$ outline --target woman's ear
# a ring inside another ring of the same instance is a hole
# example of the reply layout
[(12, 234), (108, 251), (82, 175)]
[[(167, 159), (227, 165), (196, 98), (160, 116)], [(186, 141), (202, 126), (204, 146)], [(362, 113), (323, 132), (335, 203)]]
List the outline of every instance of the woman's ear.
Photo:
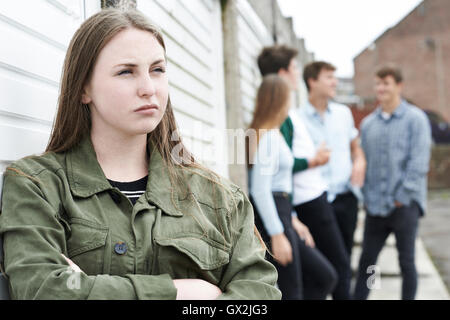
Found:
[(83, 90), (83, 91), (81, 99), (81, 102), (84, 104), (89, 104), (92, 100), (85, 87)]

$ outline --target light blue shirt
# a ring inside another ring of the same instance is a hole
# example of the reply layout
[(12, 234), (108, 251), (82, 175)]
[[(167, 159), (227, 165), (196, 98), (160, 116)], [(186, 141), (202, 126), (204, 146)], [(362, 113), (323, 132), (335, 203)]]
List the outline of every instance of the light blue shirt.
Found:
[(361, 142), (367, 161), (365, 184), (363, 188), (364, 200), (368, 215), (377, 216), (387, 216), (395, 207), (395, 200), (405, 205), (409, 205), (412, 200), (416, 201), (424, 212), (426, 208), (427, 182), (427, 174), (429, 166), (431, 143), (431, 130), (427, 116), (422, 110), (402, 100), (401, 104), (397, 107), (390, 117), (384, 117), (380, 108), (378, 108), (362, 121), (361, 128)]
[(308, 100), (305, 105), (299, 110), (301, 116), (316, 147), (319, 147), (324, 141), (331, 152), (329, 162), (325, 165), (321, 167), (322, 176), (328, 185), (328, 201), (332, 202), (336, 197), (339, 194), (351, 191), (360, 199), (361, 195), (359, 188), (352, 186), (350, 181), (352, 170), (351, 147), (351, 141), (355, 139), (358, 135), (358, 131), (355, 127), (353, 117), (350, 110), (347, 106), (330, 101), (324, 114), (321, 116)]
[(252, 160), (253, 166), (249, 171), (249, 192), (261, 218), (264, 226), (269, 236), (284, 232), (284, 228), (279, 217), (273, 197), (272, 192), (285, 192), (290, 194), (292, 191), (292, 174), (294, 159), (290, 149), (285, 140), (278, 129), (274, 129), (267, 132), (261, 137), (256, 151)]

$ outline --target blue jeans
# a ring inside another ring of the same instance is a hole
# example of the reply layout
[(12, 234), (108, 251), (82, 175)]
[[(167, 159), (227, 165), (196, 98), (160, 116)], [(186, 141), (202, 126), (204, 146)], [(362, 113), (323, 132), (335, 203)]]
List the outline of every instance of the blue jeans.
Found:
[(402, 277), (402, 300), (414, 300), (417, 288), (417, 273), (415, 263), (415, 242), (420, 214), (420, 207), (414, 200), (410, 205), (394, 209), (387, 217), (378, 217), (367, 214), (366, 216), (362, 252), (359, 263), (357, 281), (354, 294), (354, 299), (367, 299), (370, 290), (367, 281), (371, 274), (368, 270), (369, 266), (375, 265), (379, 254), (383, 247), (387, 238), (391, 232), (394, 232)]

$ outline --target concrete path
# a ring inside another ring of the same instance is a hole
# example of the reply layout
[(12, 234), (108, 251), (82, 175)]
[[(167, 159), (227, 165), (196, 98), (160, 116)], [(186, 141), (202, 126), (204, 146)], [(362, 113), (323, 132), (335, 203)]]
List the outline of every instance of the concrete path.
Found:
[(420, 236), (423, 241), (424, 245), (432, 259), (442, 278), (448, 290), (450, 290), (450, 205), (450, 189), (433, 190), (428, 192), (428, 209), (425, 218), (421, 220), (419, 231)]

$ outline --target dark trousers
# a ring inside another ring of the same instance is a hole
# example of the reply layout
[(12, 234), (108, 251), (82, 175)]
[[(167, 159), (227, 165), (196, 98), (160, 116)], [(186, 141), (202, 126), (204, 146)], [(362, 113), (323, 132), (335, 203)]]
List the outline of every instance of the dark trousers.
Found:
[(350, 260), (331, 205), (327, 199), (327, 194), (323, 193), (320, 197), (295, 207), (298, 217), (309, 229), (319, 250), (331, 263), (337, 272), (338, 278), (338, 282), (332, 294), (334, 299), (341, 300), (345, 300), (350, 299), (350, 293), (351, 271)]
[(394, 232), (400, 267), (402, 275), (402, 300), (414, 300), (417, 288), (417, 273), (415, 263), (415, 243), (420, 213), (420, 207), (414, 200), (410, 205), (394, 209), (387, 217), (379, 217), (366, 215), (363, 244), (362, 251), (359, 264), (357, 280), (355, 288), (354, 299), (367, 299), (369, 292), (368, 280), (372, 272), (368, 272), (369, 267), (375, 265), (379, 254), (383, 247), (387, 238), (391, 232)]
[[(273, 196), (279, 216), (284, 228), (284, 232), (292, 247), (293, 261), (287, 265), (283, 266), (275, 261), (269, 253), (266, 258), (275, 266), (278, 272), (278, 285), (281, 292), (283, 300), (291, 300), (312, 299), (316, 300), (323, 299), (332, 291), (337, 281), (337, 274), (330, 262), (316, 249), (306, 246), (305, 242), (301, 240), (297, 233), (293, 228), (291, 219), (292, 206), (289, 198), (286, 196), (275, 194)], [(265, 229), (255, 205), (253, 205), (255, 212), (255, 224), (259, 231), (265, 243), (271, 248), (270, 238)]]
[(351, 257), (351, 254), (353, 246), (354, 233), (356, 228), (358, 209), (358, 200), (352, 192), (348, 192), (346, 193), (337, 195), (334, 201), (331, 203), (338, 225), (340, 231), (349, 257)]

